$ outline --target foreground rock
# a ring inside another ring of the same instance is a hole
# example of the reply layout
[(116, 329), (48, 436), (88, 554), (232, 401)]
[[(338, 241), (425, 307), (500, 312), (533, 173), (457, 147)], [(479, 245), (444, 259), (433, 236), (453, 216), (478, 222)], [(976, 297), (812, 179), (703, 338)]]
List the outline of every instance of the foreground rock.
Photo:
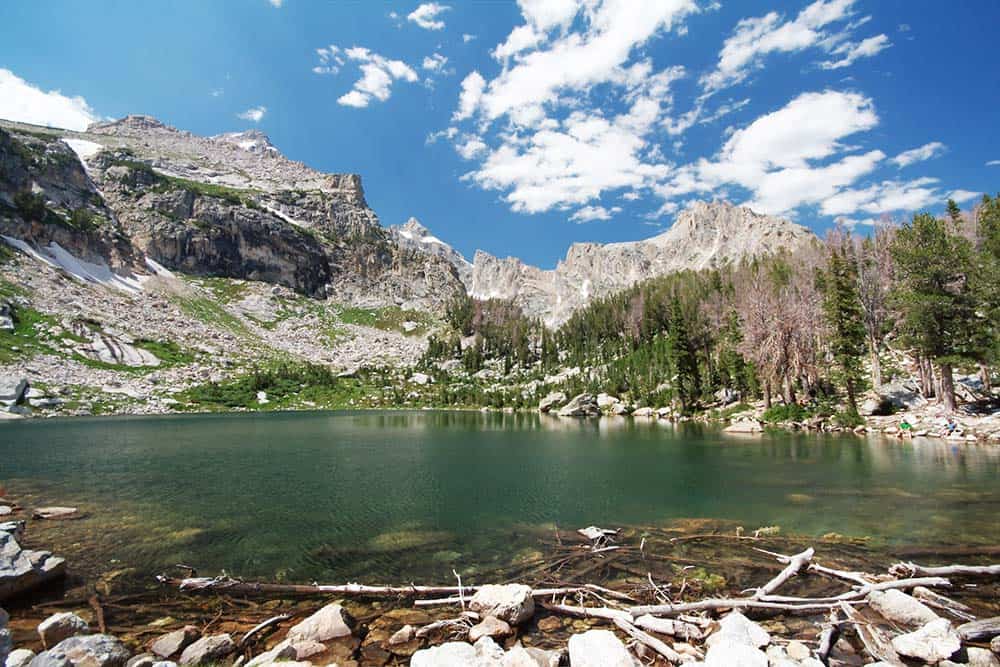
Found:
[(52, 648), (35, 656), (30, 663), (30, 667), (96, 667), (124, 667), (130, 656), (128, 649), (120, 640), (109, 635), (97, 634), (98, 635), (75, 636), (64, 640)]
[(935, 664), (950, 657), (961, 648), (961, 640), (947, 619), (938, 619), (925, 625), (916, 631), (893, 638), (892, 645), (896, 652), (903, 656), (918, 659), (930, 664)]
[(23, 532), (24, 521), (0, 523), (0, 601), (19, 595), (41, 585), (64, 577), (66, 568), (64, 559), (53, 556), (47, 551), (22, 550), (18, 540)]
[(7, 405), (14, 405), (22, 403), (29, 388), (29, 384), (26, 378), (13, 376), (0, 375), (0, 403)]
[(552, 392), (543, 397), (539, 404), (539, 411), (543, 413), (549, 413), (553, 408), (558, 408), (566, 402), (567, 398), (564, 392)]
[(510, 625), (504, 621), (492, 616), (488, 616), (479, 623), (471, 628), (469, 632), (469, 641), (474, 643), (483, 637), (498, 638), (509, 636), (512, 632)]
[(287, 635), (288, 640), (295, 642), (309, 641), (318, 642), (323, 642), (352, 635), (351, 626), (353, 621), (348, 613), (338, 604), (330, 604), (290, 629)]
[(189, 625), (160, 637), (150, 647), (151, 652), (159, 657), (164, 659), (172, 657), (180, 653), (199, 638), (200, 633), (197, 627)]
[(521, 584), (491, 585), (481, 586), (470, 601), (470, 609), (484, 616), (492, 616), (507, 622), (512, 625), (516, 625), (531, 618), (534, 614), (535, 606), (531, 588)]
[(181, 655), (179, 661), (179, 665), (205, 665), (219, 662), (234, 652), (237, 648), (229, 634), (222, 634), (202, 638), (196, 641), (186, 648)]
[[(3, 667), (27, 667), (36, 654), (32, 651), (27, 649), (17, 649), (10, 652)], [(2, 651), (0, 651), (0, 655), (2, 655)]]
[(613, 632), (606, 630), (590, 630), (580, 634), (573, 635), (570, 639), (568, 647), (571, 667), (637, 667), (642, 664), (630, 654), (625, 646)]
[(940, 618), (930, 608), (915, 598), (899, 590), (890, 590), (886, 591), (874, 591), (867, 596), (870, 607), (889, 620), (905, 626), (914, 627), (920, 627)]
[(70, 612), (64, 612), (52, 615), (40, 624), (37, 629), (43, 646), (49, 648), (72, 636), (86, 634), (90, 631), (88, 623), (77, 615)]
[(762, 433), (764, 429), (761, 423), (752, 419), (747, 419), (734, 422), (725, 428), (724, 432), (730, 433), (747, 434)]

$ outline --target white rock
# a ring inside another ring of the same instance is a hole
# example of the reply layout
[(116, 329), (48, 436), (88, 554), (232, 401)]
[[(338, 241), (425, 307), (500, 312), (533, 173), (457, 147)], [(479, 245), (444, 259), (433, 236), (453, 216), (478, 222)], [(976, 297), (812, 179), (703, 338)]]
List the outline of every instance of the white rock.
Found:
[(762, 627), (746, 618), (740, 611), (732, 611), (721, 619), (719, 630), (706, 639), (706, 646), (712, 647), (716, 642), (732, 641), (750, 646), (754, 648), (760, 648), (770, 643), (770, 636)]
[(570, 638), (568, 646), (571, 667), (637, 667), (641, 663), (631, 655), (618, 637), (609, 630), (590, 630), (583, 633), (574, 635)]
[(515, 626), (533, 616), (535, 607), (531, 588), (525, 585), (519, 584), (496, 585), (492, 584), (480, 587), (470, 601), (470, 609), (484, 616), (493, 616)]
[(236, 650), (236, 646), (229, 634), (222, 634), (213, 636), (204, 637), (194, 642), (183, 651), (179, 660), (179, 665), (196, 665), (218, 663)]
[(509, 636), (512, 632), (510, 625), (506, 622), (492, 616), (486, 616), (481, 622), (471, 628), (468, 635), (469, 641), (474, 643), (483, 637), (488, 637), (493, 638)]
[(289, 630), (287, 637), (292, 642), (308, 640), (322, 642), (351, 635), (352, 631), (348, 623), (349, 617), (339, 604), (330, 604), (318, 611)]
[(930, 608), (915, 598), (899, 590), (889, 590), (885, 591), (873, 591), (868, 596), (869, 606), (888, 620), (905, 626), (920, 627), (940, 618)]
[(922, 660), (930, 664), (934, 664), (949, 657), (961, 648), (961, 640), (947, 619), (937, 619), (910, 633), (898, 636), (892, 639), (892, 647), (901, 655)]
[(87, 634), (90, 626), (80, 617), (70, 612), (63, 612), (52, 615), (38, 625), (37, 631), (45, 648), (51, 648), (65, 639), (76, 635)]
[(768, 667), (768, 659), (764, 652), (748, 644), (732, 639), (722, 639), (713, 643), (706, 654), (705, 667)]
[(753, 433), (759, 433), (763, 432), (763, 427), (761, 423), (752, 419), (747, 419), (734, 422), (725, 428), (723, 432), (730, 433), (746, 434)]
[(16, 649), (9, 654), (4, 664), (4, 667), (26, 667), (36, 655), (33, 651), (26, 649)]
[(811, 656), (810, 650), (802, 643), (798, 641), (791, 641), (786, 647), (786, 651), (789, 657), (794, 660), (799, 661), (805, 660)]
[(411, 658), (410, 667), (468, 667), (476, 664), (477, 655), (472, 645), (462, 642), (450, 642), (441, 645), (416, 651)]
[(409, 379), (410, 382), (415, 384), (422, 385), (426, 385), (432, 383), (433, 379), (429, 375), (422, 373), (417, 372), (413, 374)]

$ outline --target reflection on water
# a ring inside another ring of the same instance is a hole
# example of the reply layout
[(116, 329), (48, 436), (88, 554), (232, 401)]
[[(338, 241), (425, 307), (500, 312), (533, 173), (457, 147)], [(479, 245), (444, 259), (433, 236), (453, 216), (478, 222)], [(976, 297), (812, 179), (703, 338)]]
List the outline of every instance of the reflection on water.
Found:
[(448, 573), (455, 562), (467, 570), (490, 567), (536, 547), (538, 527), (576, 528), (585, 525), (653, 525), (687, 517), (731, 519), (751, 530), (764, 524), (813, 535), (836, 533), (898, 543), (998, 543), (1000, 448), (959, 445), (931, 440), (899, 441), (867, 440), (848, 435), (768, 434), (751, 439), (727, 437), (714, 428), (627, 419), (575, 420), (524, 414), (425, 411), (148, 417), (35, 421), (0, 425), (0, 482), (27, 503), (75, 504), (89, 511), (91, 519), (59, 526), (60, 542), (83, 544), (94, 563), (114, 560), (145, 574), (182, 562), (247, 576), (301, 580), (320, 579), (412, 580), (429, 571)]

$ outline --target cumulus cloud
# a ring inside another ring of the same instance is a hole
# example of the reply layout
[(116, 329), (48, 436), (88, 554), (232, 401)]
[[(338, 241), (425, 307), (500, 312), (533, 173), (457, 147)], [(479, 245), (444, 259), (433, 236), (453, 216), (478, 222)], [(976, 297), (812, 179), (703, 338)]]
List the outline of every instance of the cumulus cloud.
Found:
[(358, 108), (366, 108), (373, 100), (386, 101), (391, 95), (391, 89), (394, 82), (400, 80), (412, 83), (418, 81), (417, 72), (403, 61), (390, 59), (373, 52), (366, 48), (356, 46), (347, 48), (332, 45), (315, 49), (320, 63), (311, 70), (318, 74), (338, 74), (348, 61), (357, 63), (362, 76), (354, 84), (350, 91), (340, 96), (337, 101), (343, 106)]
[(617, 206), (607, 209), (602, 206), (586, 206), (579, 209), (571, 215), (570, 220), (579, 223), (583, 223), (598, 220), (605, 221), (610, 219), (616, 214), (621, 212), (622, 208)]
[(441, 71), (448, 62), (448, 58), (438, 53), (435, 53), (430, 56), (424, 57), (422, 64), (422, 69), (429, 71)]
[(715, 70), (702, 78), (701, 82), (706, 92), (710, 93), (741, 82), (762, 65), (764, 59), (768, 54), (800, 52), (810, 48), (819, 48), (829, 53), (840, 56), (839, 60), (821, 63), (822, 67), (833, 69), (847, 66), (858, 58), (874, 55), (889, 45), (886, 35), (878, 35), (856, 43), (846, 42), (852, 30), (866, 21), (857, 21), (831, 34), (827, 28), (850, 17), (854, 0), (817, 0), (800, 11), (794, 19), (786, 20), (781, 14), (773, 11), (763, 16), (743, 19), (737, 25), (732, 35), (725, 40)]
[(472, 34), (468, 33), (463, 33), (462, 36), (463, 43), (468, 43), (476, 39), (477, 39), (477, 35)]
[(450, 9), (450, 6), (443, 5), (436, 2), (428, 2), (420, 5), (412, 12), (406, 18), (423, 29), (432, 30), (442, 30), (445, 26), (444, 21), (439, 19), (439, 16)]
[(943, 143), (934, 141), (916, 148), (905, 151), (892, 158), (892, 162), (901, 168), (942, 155), (946, 148)]
[(486, 84), (485, 80), (478, 71), (473, 71), (462, 80), (458, 107), (453, 116), (453, 120), (461, 120), (470, 118), (478, 106)]
[(1000, 160), (990, 160), (985, 163), (985, 166), (1000, 166)]
[(238, 118), (255, 123), (259, 123), (267, 113), (267, 108), (262, 105), (261, 106), (253, 107), (241, 113), (237, 114)]
[(931, 178), (919, 178), (911, 181), (888, 180), (858, 189), (848, 189), (828, 198), (821, 204), (820, 211), (826, 215), (845, 215), (859, 213), (866, 213), (875, 215), (900, 211), (913, 211), (942, 201), (941, 194), (936, 187), (937, 179)]
[(79, 96), (69, 97), (56, 90), (46, 92), (18, 77), (9, 70), (0, 68), (0, 118), (33, 124), (81, 131), (97, 119), (97, 115), (84, 98)]
[(283, 0), (268, 0), (271, 5), (276, 8), (281, 8), (283, 4)]

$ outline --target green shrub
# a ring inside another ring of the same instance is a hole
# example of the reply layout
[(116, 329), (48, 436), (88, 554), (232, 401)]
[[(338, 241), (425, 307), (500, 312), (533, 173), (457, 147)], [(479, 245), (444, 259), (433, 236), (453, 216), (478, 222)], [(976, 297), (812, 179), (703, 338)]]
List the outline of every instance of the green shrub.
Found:
[(803, 407), (797, 404), (783, 405), (775, 405), (765, 411), (760, 419), (767, 423), (776, 423), (794, 421), (802, 421), (809, 416), (809, 412)]
[(19, 192), (14, 195), (14, 204), (20, 216), (27, 221), (43, 221), (49, 213), (44, 195), (27, 191)]

